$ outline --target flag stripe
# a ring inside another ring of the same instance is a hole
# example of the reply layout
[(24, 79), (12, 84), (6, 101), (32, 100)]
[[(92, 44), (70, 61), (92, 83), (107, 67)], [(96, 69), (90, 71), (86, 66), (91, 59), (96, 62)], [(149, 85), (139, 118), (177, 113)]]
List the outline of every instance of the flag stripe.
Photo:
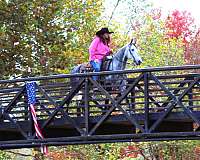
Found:
[[(36, 131), (36, 135), (38, 139), (44, 139), (44, 135), (43, 137), (42, 132), (38, 124), (36, 113), (34, 105), (36, 101), (36, 83), (34, 82), (28, 82), (30, 83), (26, 83), (26, 88), (28, 97), (28, 101), (30, 108), (31, 114), (33, 119), (35, 131)], [(42, 145), (41, 148), (41, 152), (45, 154), (49, 153), (48, 152), (48, 149), (46, 145)]]

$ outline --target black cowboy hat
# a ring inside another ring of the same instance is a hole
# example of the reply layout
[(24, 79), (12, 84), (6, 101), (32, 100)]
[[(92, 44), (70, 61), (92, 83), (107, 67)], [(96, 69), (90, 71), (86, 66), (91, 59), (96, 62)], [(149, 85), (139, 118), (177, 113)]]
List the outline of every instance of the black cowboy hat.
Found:
[(109, 28), (100, 28), (102, 29), (97, 32), (96, 31), (96, 35), (101, 35), (105, 33), (112, 34), (110, 33), (114, 33), (115, 32), (111, 32), (107, 29)]

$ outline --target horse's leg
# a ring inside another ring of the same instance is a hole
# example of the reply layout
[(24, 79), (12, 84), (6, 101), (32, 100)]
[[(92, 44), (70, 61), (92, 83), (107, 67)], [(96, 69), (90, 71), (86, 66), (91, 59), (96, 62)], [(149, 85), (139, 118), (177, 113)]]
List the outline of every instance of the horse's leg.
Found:
[(109, 108), (108, 106), (109, 104), (109, 100), (107, 98), (105, 101), (105, 105), (102, 109), (102, 112), (104, 115)]
[(134, 113), (135, 107), (135, 89), (134, 87), (131, 91), (130, 96), (131, 94), (130, 101), (128, 98), (129, 103), (128, 101), (129, 107), (129, 113), (132, 114)]
[[(102, 107), (102, 113), (104, 115), (109, 108), (109, 99), (108, 98), (105, 99), (105, 103), (104, 103), (104, 106)], [(105, 86), (105, 89), (106, 91), (110, 91), (111, 90), (111, 87), (109, 85), (111, 85), (111, 83), (104, 83), (104, 82), (102, 82), (102, 85), (104, 85)], [(108, 86), (107, 86), (108, 85)]]
[(85, 106), (84, 99), (84, 95), (82, 91), (78, 91), (80, 92), (75, 96), (77, 96), (76, 101), (76, 114), (78, 117), (82, 115), (84, 111), (84, 104)]
[(83, 110), (80, 110), (84, 107), (82, 107), (84, 104), (83, 97), (85, 96), (82, 96), (81, 99), (77, 100), (77, 115), (78, 117), (81, 116), (81, 111)]
[(85, 101), (85, 96), (83, 95), (81, 100), (80, 111), (80, 116), (82, 114), (84, 117), (85, 109), (85, 104), (84, 99)]
[[(130, 97), (129, 98), (127, 94), (127, 97), (124, 98), (126, 106), (128, 107), (126, 107), (126, 111), (128, 114), (132, 114), (134, 112), (135, 106), (135, 88), (134, 88), (130, 91), (129, 95), (130, 93)], [(119, 97), (125, 92), (128, 87), (128, 85), (127, 80), (122, 80), (122, 82), (120, 84), (120, 92), (118, 96), (116, 97)]]
[(78, 117), (81, 116), (81, 107), (80, 106), (81, 104), (78, 100), (77, 105), (77, 115)]
[[(128, 107), (127, 110), (129, 111), (126, 111), (130, 114), (133, 114), (135, 109), (135, 88), (133, 88), (130, 92), (130, 96), (129, 98), (127, 94), (127, 98), (126, 96), (125, 100)], [(127, 86), (126, 87), (127, 89)]]

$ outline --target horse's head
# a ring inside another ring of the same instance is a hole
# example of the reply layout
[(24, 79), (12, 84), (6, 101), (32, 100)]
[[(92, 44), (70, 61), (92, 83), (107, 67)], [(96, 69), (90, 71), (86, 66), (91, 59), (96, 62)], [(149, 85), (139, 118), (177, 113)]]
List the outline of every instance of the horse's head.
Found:
[(138, 53), (138, 51), (136, 47), (136, 39), (132, 39), (130, 43), (127, 45), (126, 49), (125, 54), (128, 59), (132, 59), (136, 65), (140, 65), (142, 63), (142, 59)]

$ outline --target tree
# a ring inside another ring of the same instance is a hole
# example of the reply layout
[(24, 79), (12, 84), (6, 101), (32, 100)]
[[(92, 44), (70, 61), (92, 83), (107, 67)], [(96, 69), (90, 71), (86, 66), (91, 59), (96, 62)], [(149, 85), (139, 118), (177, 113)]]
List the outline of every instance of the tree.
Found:
[(78, 1), (71, 1), (65, 4), (67, 5), (64, 7), (68, 9), (69, 16), (65, 18), (67, 22), (70, 23), (71, 28), (68, 33), (67, 35), (68, 39), (68, 41), (66, 41), (65, 45), (67, 49), (66, 50), (60, 58), (58, 64), (62, 64), (62, 68), (58, 68), (57, 72), (67, 72), (67, 74), (72, 67), (72, 66), (77, 65), (76, 64), (88, 61), (88, 49), (93, 37), (94, 37), (96, 30), (101, 26), (101, 22), (99, 22), (99, 18), (100, 18), (103, 7), (102, 4), (103, 6), (102, 0), (99, 1), (89, 0), (81, 2), (77, 0)]
[[(0, 58), (0, 64), (1, 78), (18, 75), (23, 76), (30, 75), (29, 71), (31, 70), (32, 75), (48, 74), (55, 73), (58, 68), (64, 69), (70, 66), (74, 62), (74, 58), (71, 60), (67, 57), (77, 57), (73, 55), (78, 57), (83, 54), (86, 50), (89, 38), (93, 34), (92, 30), (98, 26), (96, 22), (101, 13), (102, 1), (97, 2), (92, 0), (85, 1), (73, 0), (75, 1), (62, 0), (58, 1), (40, 0), (36, 1), (14, 0), (2, 0), (0, 3)], [(79, 60), (85, 57), (81, 56)]]
[(184, 63), (183, 54), (184, 48), (184, 44), (181, 39), (169, 38), (166, 37), (167, 31), (165, 27), (165, 20), (161, 19), (161, 11), (157, 10), (156, 13), (154, 8), (151, 13), (146, 15), (145, 20), (145, 24), (139, 24), (138, 26), (134, 26), (134, 30), (133, 34), (137, 37), (138, 41), (139, 50), (141, 53), (144, 60), (142, 66), (143, 67), (151, 66), (154, 67), (159, 66), (180, 65)]
[(191, 16), (191, 14), (186, 11), (181, 12), (177, 10), (174, 10), (167, 18), (165, 22), (165, 26), (167, 31), (166, 35), (170, 38), (174, 38), (178, 39), (180, 38), (182, 39), (184, 43), (186, 43), (191, 39), (193, 26), (192, 25), (194, 24), (194, 20)]
[(200, 30), (199, 28), (196, 34), (187, 45), (185, 51), (185, 56), (186, 64), (200, 64)]
[[(146, 15), (144, 24), (138, 24), (133, 26), (134, 32), (138, 40), (138, 44), (139, 48), (144, 60), (142, 67), (153, 66), (166, 66), (177, 65), (177, 66), (185, 64), (185, 49), (187, 48), (188, 50), (187, 54), (193, 59), (197, 58), (199, 54), (197, 55), (198, 46), (199, 34), (197, 34), (195, 40), (193, 37), (193, 33), (195, 30), (192, 18), (185, 12), (182, 13), (178, 11), (174, 12), (164, 19), (162, 19), (162, 13), (159, 9), (154, 9), (151, 13)], [(195, 155), (193, 151), (198, 144), (199, 146), (198, 141), (172, 141), (168, 142), (159, 142), (142, 143), (139, 145), (143, 148), (145, 155), (149, 155), (148, 158), (151, 159), (171, 159), (169, 160), (178, 159), (194, 159)], [(193, 46), (196, 49), (192, 50)], [(190, 39), (191, 43), (188, 43)], [(195, 58), (192, 58), (193, 55)], [(191, 47), (187, 47), (189, 45)]]
[(185, 61), (188, 65), (188, 63), (193, 64), (198, 64), (198, 56), (195, 56), (191, 53), (191, 50), (195, 51), (193, 52), (197, 51), (197, 55), (198, 55), (198, 47), (197, 47), (199, 36), (199, 31), (198, 31), (195, 36), (196, 29), (194, 24), (194, 20), (191, 16), (191, 14), (185, 11), (181, 12), (177, 10), (175, 10), (167, 17), (166, 21), (165, 25), (166, 23), (167, 34), (166, 34), (168, 38), (180, 39), (183, 41), (185, 49), (184, 58)]
[(103, 15), (103, 18), (105, 18), (109, 27), (116, 23), (117, 21), (118, 25), (120, 23), (122, 27), (120, 32), (125, 34), (129, 34), (129, 33), (133, 28), (134, 25), (144, 23), (144, 18), (143, 18), (146, 13), (148, 13), (152, 5), (147, 1), (145, 0), (106, 0), (105, 3), (105, 11)]

